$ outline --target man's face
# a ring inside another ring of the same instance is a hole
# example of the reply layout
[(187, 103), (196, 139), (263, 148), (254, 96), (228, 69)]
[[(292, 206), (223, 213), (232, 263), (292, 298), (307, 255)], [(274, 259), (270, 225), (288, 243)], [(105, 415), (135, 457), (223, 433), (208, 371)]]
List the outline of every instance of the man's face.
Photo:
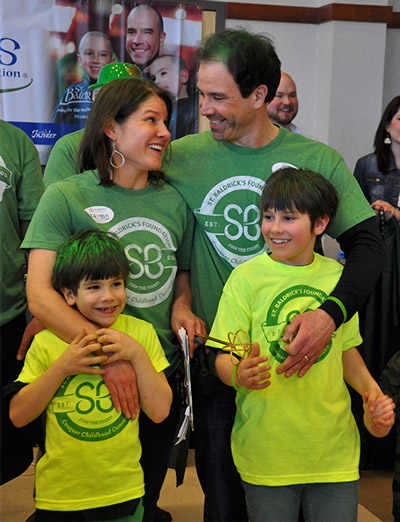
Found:
[(243, 98), (237, 85), (229, 71), (221, 62), (202, 62), (199, 68), (197, 85), (199, 92), (199, 101), (201, 114), (209, 119), (212, 137), (218, 141), (226, 140), (236, 145), (243, 146), (250, 146), (256, 132), (255, 123), (255, 111), (252, 101), (252, 94), (247, 98)]
[(128, 17), (127, 22), (126, 49), (133, 63), (137, 65), (142, 70), (156, 58), (159, 54), (160, 50), (163, 46), (165, 38), (165, 33), (159, 33), (159, 20), (157, 14), (153, 9), (143, 6), (139, 6), (131, 11)]
[(267, 106), (267, 109), (270, 119), (283, 126), (289, 126), (290, 124), (297, 114), (298, 110), (298, 101), (297, 97), (296, 86), (292, 79), (286, 74), (282, 72), (281, 80), (274, 98)]

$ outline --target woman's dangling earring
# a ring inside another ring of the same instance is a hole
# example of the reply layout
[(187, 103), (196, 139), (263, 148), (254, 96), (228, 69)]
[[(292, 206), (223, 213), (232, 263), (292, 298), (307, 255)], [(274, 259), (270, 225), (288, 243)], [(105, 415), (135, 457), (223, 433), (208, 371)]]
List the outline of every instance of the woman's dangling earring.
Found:
[[(125, 158), (122, 153), (117, 150), (116, 149), (114, 140), (112, 140), (111, 143), (112, 152), (110, 157), (109, 160), (110, 164), (112, 167), (117, 169), (122, 167), (123, 166), (125, 162)], [(119, 165), (114, 164), (113, 160), (114, 154), (117, 154), (121, 159), (121, 164)]]
[(389, 133), (387, 133), (387, 137), (384, 140), (384, 144), (389, 145), (392, 143), (391, 138)]

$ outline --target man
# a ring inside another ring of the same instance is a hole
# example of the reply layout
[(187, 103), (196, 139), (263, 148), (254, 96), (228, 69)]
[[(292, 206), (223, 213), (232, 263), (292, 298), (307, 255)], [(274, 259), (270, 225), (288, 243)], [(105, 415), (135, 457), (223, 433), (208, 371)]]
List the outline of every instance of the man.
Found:
[(163, 47), (166, 35), (163, 26), (163, 20), (159, 12), (149, 5), (143, 4), (132, 9), (128, 16), (127, 21), (126, 49), (133, 63), (139, 67), (143, 73), (148, 74), (148, 67), (154, 59), (158, 57)]
[[(346, 267), (337, 286), (318, 309), (287, 318), (288, 326), (282, 324), (283, 342), (293, 341), (285, 347), (290, 354), (277, 371), (290, 378), (296, 371), (302, 377), (328, 345), (335, 329), (356, 311), (371, 290), (383, 266), (384, 254), (374, 215), (340, 155), (331, 148), (275, 126), (267, 115), (267, 103), (272, 101), (280, 81), (280, 62), (270, 41), (242, 30), (226, 30), (206, 38), (199, 50), (198, 86), (201, 114), (209, 119), (210, 131), (185, 137), (172, 143), (172, 152), (165, 169), (170, 181), (181, 193), (197, 218), (193, 248), (192, 267), (193, 311), (211, 327), (224, 284), (235, 266), (264, 251), (265, 245), (261, 235), (259, 203), (264, 182), (272, 172), (285, 164), (319, 171), (336, 186), (341, 198), (337, 215), (329, 226), (328, 233), (337, 238), (346, 255)], [(247, 521), (243, 490), (231, 457), (229, 440), (235, 414), (234, 391), (217, 380), (208, 380), (208, 389), (196, 393), (194, 399), (197, 471), (205, 494), (204, 519), (210, 521)], [(296, 288), (290, 295), (282, 296), (282, 301), (296, 299)], [(284, 441), (277, 441), (277, 451), (284, 451)]]
[(286, 73), (282, 71), (280, 82), (274, 98), (267, 106), (267, 110), (269, 119), (293, 132), (300, 133), (299, 129), (292, 122), (298, 111), (298, 101), (296, 89), (296, 85), (292, 78)]

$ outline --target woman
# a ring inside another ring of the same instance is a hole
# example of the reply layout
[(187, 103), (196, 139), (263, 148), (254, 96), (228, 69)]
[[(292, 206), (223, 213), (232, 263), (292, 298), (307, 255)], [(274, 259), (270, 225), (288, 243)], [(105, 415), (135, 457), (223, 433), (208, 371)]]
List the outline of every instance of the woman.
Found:
[[(366, 198), (380, 217), (387, 261), (384, 270), (373, 291), (360, 311), (360, 328), (363, 341), (360, 350), (372, 375), (377, 379), (390, 359), (398, 350), (398, 341), (400, 334), (400, 168), (400, 96), (396, 96), (385, 109), (376, 132), (374, 143), (375, 151), (359, 159), (356, 165), (354, 174), (360, 185)], [(365, 435), (363, 442), (365, 451), (362, 450), (361, 467), (368, 468), (376, 466), (393, 465), (394, 440), (388, 440), (383, 444)]]
[[(191, 298), (189, 274), (193, 226), (193, 218), (180, 195), (165, 182), (160, 171), (163, 154), (169, 144), (170, 136), (167, 126), (171, 115), (172, 103), (167, 93), (150, 82), (129, 78), (114, 81), (103, 87), (92, 106), (81, 145), (80, 160), (83, 173), (50, 186), (41, 200), (23, 247), (31, 249), (27, 287), (28, 300), (32, 314), (57, 335), (69, 342), (83, 329), (92, 334), (96, 327), (67, 305), (50, 283), (57, 248), (67, 238), (80, 230), (98, 228), (114, 233), (122, 243), (130, 263), (130, 273), (126, 284), (127, 304), (124, 312), (149, 321), (154, 325), (171, 366), (165, 371), (174, 394), (174, 399), (169, 418), (157, 426), (141, 413), (140, 436), (143, 448), (142, 465), (145, 473), (146, 495), (143, 501), (145, 509), (145, 520), (152, 520), (159, 493), (168, 465), (168, 459), (179, 417), (180, 399), (176, 390), (182, 379), (183, 363), (180, 348), (174, 331), (183, 325), (192, 336), (195, 330), (206, 333), (202, 321), (191, 313)], [(111, 393), (116, 384), (108, 377), (106, 381)], [(122, 407), (126, 399), (123, 391), (119, 390)]]

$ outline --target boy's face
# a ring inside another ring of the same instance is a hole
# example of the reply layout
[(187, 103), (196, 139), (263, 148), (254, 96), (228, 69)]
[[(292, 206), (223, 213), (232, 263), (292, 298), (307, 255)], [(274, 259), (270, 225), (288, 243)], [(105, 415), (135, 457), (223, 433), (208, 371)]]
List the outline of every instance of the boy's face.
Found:
[(188, 71), (186, 69), (182, 71), (179, 70), (179, 64), (170, 57), (160, 57), (154, 60), (150, 66), (150, 73), (156, 84), (160, 86), (160, 87), (169, 91), (177, 98), (178, 98), (183, 85), (187, 82)]
[(80, 64), (90, 79), (97, 80), (101, 69), (104, 65), (115, 62), (112, 56), (112, 51), (109, 42), (104, 37), (90, 36), (86, 36), (80, 45), (78, 57), (79, 64)]
[(271, 258), (276, 261), (285, 264), (296, 266), (304, 266), (310, 264), (313, 260), (313, 252), (316, 236), (322, 234), (326, 227), (329, 220), (327, 216), (318, 219), (312, 230), (309, 214), (300, 214), (297, 210), (289, 211), (282, 211), (269, 209), (263, 212), (262, 231), (263, 236), (271, 251)]
[(126, 301), (125, 287), (124, 280), (120, 277), (116, 277), (97, 281), (91, 280), (81, 280), (76, 295), (69, 289), (62, 290), (67, 303), (71, 306), (76, 305), (81, 314), (93, 323), (99, 326), (105, 327), (109, 327), (114, 323), (125, 307)]

